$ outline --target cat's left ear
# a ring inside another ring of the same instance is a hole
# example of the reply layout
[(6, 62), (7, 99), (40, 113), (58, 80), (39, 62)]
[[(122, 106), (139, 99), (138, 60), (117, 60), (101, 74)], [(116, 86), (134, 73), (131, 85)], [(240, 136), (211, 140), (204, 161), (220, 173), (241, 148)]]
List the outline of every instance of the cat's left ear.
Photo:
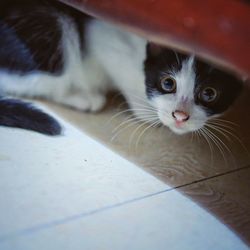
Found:
[(155, 57), (159, 56), (162, 52), (164, 48), (163, 47), (163, 46), (150, 42), (148, 42), (147, 45), (147, 55), (150, 57)]
[(250, 82), (250, 76), (245, 74), (246, 75), (243, 75), (241, 76), (241, 80), (245, 83), (246, 82)]

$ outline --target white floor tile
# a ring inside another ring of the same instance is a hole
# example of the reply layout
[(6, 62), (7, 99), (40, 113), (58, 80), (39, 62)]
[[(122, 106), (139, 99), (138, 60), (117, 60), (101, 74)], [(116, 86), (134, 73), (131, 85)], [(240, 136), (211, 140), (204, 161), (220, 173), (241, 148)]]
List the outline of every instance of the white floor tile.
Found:
[(20, 230), (25, 229), (54, 220), (59, 220), (72, 215), (81, 213), (83, 214), (100, 208), (159, 191), (168, 188), (167, 186), (131, 163), (127, 161), (92, 139), (68, 125), (65, 125), (65, 136), (53, 138), (34, 133), (16, 129), (0, 128), (0, 174), (1, 178), (0, 185), (0, 237), (4, 237), (9, 234), (16, 234)]
[(175, 191), (170, 191), (158, 195), (107, 210), (88, 216), (57, 225), (45, 225), (42, 230), (35, 230), (28, 232), (24, 232), (21, 236), (13, 238), (0, 242), (0, 249), (11, 250), (81, 250), (187, 250), (245, 250), (250, 249), (245, 245), (229, 230), (212, 216), (192, 202)]
[(26, 131), (0, 128), (0, 250), (100, 250), (211, 250), (241, 250), (248, 249), (234, 234), (212, 216), (192, 202), (175, 191), (161, 192), (170, 188), (155, 178), (69, 125), (65, 123), (65, 136), (53, 138)]

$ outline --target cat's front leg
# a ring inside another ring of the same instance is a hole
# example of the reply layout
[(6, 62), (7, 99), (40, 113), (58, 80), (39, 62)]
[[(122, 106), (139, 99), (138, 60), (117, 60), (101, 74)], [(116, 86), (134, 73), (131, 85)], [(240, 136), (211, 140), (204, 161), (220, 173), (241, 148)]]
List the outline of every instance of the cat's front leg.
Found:
[(97, 112), (101, 110), (104, 106), (106, 102), (106, 98), (104, 94), (98, 93), (80, 93), (78, 94), (70, 94), (56, 100), (57, 102), (58, 103), (63, 104), (72, 108), (86, 112)]
[(74, 67), (69, 68), (66, 74), (67, 83), (67, 87), (63, 95), (57, 96), (56, 101), (63, 104), (82, 111), (89, 112), (96, 112), (101, 110), (104, 106), (106, 102), (106, 97), (105, 95), (111, 87), (109, 78), (103, 68), (96, 60), (89, 56), (83, 59), (82, 64), (78, 64)]

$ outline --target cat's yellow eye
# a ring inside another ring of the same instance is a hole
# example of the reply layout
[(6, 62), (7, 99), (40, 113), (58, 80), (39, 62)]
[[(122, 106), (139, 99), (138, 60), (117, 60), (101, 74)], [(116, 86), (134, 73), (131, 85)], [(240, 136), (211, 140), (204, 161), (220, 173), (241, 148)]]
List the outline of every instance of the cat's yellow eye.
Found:
[(176, 81), (173, 77), (169, 76), (166, 76), (162, 78), (160, 84), (161, 82), (161, 87), (164, 92), (169, 93), (175, 93), (176, 91)]
[(218, 94), (217, 90), (215, 88), (209, 87), (205, 87), (207, 88), (203, 88), (200, 92), (199, 95), (199, 99), (204, 102), (209, 103), (211, 103), (217, 100)]

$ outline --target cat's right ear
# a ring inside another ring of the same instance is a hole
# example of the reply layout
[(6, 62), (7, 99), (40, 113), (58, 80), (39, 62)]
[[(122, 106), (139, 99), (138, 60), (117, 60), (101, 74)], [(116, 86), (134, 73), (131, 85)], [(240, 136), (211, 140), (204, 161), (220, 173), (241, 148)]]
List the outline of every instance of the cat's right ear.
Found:
[(164, 48), (163, 47), (163, 46), (150, 42), (148, 42), (147, 45), (147, 56), (150, 57), (155, 57), (159, 56), (162, 52)]

